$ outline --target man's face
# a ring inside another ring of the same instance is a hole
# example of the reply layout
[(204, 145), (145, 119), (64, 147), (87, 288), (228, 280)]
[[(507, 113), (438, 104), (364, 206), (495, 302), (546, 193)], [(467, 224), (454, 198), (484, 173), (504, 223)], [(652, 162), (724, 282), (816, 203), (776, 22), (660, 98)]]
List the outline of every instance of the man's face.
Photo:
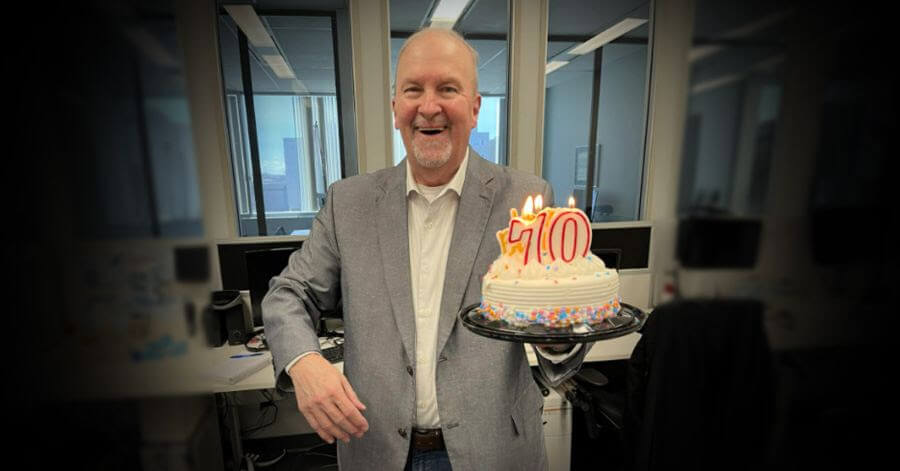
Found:
[(464, 45), (446, 35), (434, 33), (420, 36), (407, 46), (397, 64), (396, 89), (392, 104), (394, 115), (394, 125), (401, 133), (411, 164), (428, 169), (440, 168), (451, 161), (457, 165), (464, 157), (471, 130), (476, 124), (481, 100), (475, 89), (475, 72), (472, 57)]

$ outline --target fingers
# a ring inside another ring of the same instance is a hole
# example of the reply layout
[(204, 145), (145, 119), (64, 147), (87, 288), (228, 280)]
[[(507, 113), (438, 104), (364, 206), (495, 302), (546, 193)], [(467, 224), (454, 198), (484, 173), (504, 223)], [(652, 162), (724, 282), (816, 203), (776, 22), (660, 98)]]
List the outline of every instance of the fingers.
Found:
[[(344, 412), (333, 403), (324, 405), (323, 409), (332, 423), (332, 428), (328, 430), (336, 437), (348, 443), (351, 434), (358, 438), (362, 436), (363, 431), (362, 427), (358, 428), (344, 413)], [(345, 400), (344, 403), (349, 406), (349, 402)], [(351, 407), (350, 409), (355, 410)]]
[(339, 410), (340, 418), (334, 422), (345, 431), (359, 438), (364, 432), (368, 430), (368, 424), (366, 420), (360, 412), (348, 398), (344, 398), (343, 400), (339, 400), (336, 404)]
[(338, 400), (340, 407), (330, 402), (326, 399), (316, 404), (308, 404), (301, 406), (301, 411), (314, 430), (326, 441), (331, 444), (335, 438), (349, 443), (350, 434), (359, 439), (368, 429), (368, 423), (358, 410), (352, 406), (349, 400)]
[(327, 443), (332, 444), (335, 439), (335, 434), (331, 431), (335, 431), (326, 414), (321, 414), (318, 410), (310, 408), (301, 408), (301, 411), (307, 421), (317, 434)]
[(366, 406), (359, 400), (355, 392), (346, 378), (342, 376), (342, 383), (345, 393), (350, 400), (357, 409), (361, 410), (365, 410)]
[(341, 440), (346, 443), (349, 442), (351, 431), (347, 430), (349, 422), (342, 415), (338, 409), (332, 404), (328, 404), (317, 409), (317, 417), (320, 424), (323, 424), (323, 430), (333, 437)]

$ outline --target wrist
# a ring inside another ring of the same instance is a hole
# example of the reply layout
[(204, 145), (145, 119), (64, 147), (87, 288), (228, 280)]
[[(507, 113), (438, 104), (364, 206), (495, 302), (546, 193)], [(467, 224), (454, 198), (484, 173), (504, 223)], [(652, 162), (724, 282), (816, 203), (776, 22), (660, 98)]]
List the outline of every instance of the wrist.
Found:
[(310, 351), (304, 353), (300, 355), (287, 366), (285, 370), (289, 376), (293, 377), (295, 373), (299, 371), (297, 367), (301, 365), (301, 364), (306, 365), (310, 363), (314, 357), (318, 356), (319, 358), (323, 358), (321, 354), (317, 351)]

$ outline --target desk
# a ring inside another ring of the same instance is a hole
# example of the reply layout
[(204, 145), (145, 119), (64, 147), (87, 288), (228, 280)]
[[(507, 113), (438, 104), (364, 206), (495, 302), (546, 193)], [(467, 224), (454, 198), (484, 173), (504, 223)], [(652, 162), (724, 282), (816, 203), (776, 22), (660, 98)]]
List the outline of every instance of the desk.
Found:
[[(48, 356), (44, 371), (53, 372), (55, 388), (50, 393), (66, 400), (137, 399), (147, 404), (148, 415), (158, 423), (183, 425), (185, 435), (192, 431), (192, 425), (187, 423), (188, 409), (199, 406), (196, 401), (181, 399), (203, 397), (210, 398), (214, 395), (221, 397), (228, 393), (241, 391), (271, 389), (275, 387), (274, 368), (265, 368), (234, 384), (214, 380), (203, 373), (213, 365), (235, 354), (247, 352), (242, 345), (227, 345), (216, 348), (205, 347), (195, 338), (184, 355), (137, 363), (127, 361), (127, 350), (124, 346), (89, 347), (73, 342), (61, 346)], [(595, 343), (585, 359), (585, 363), (627, 359), (640, 337), (636, 332), (623, 337)], [(239, 460), (243, 455), (239, 431), (240, 424), (232, 410), (228, 418), (234, 459)], [(529, 346), (525, 351), (530, 365), (537, 365), (534, 353)], [(141, 423), (143, 434), (154, 425)], [(336, 363), (336, 367), (342, 371), (342, 363)], [(271, 359), (271, 352), (264, 352), (267, 358)], [(120, 361), (109, 361), (113, 358), (124, 359)]]

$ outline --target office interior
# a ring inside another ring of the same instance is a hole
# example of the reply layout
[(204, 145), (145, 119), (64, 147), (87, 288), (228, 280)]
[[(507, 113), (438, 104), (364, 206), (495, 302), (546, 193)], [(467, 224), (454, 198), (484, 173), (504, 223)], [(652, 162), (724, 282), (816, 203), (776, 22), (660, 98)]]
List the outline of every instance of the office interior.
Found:
[[(399, 164), (406, 152), (391, 119), (392, 76), (402, 40), (423, 26), (454, 27), (477, 49), (482, 110), (469, 145), (488, 160), (546, 178), (560, 207), (570, 195), (591, 219), (594, 249), (619, 270), (623, 300), (649, 313), (682, 301), (753, 300), (762, 306), (758, 319), (768, 354), (771, 395), (760, 399), (761, 439), (746, 456), (724, 455), (708, 446), (713, 437), (701, 436), (680, 452), (681, 463), (692, 468), (827, 469), (880, 464), (890, 449), (878, 423), (891, 424), (888, 349), (896, 322), (889, 306), (895, 277), (897, 210), (891, 202), (896, 93), (890, 65), (893, 23), (883, 5), (795, 1), (703, 0), (464, 0), (457, 2), (442, 0), (133, 0), (58, 3), (40, 12), (41, 26), (12, 53), (17, 75), (32, 93), (14, 92), (16, 175), (7, 186), (15, 222), (6, 257), (14, 262), (13, 315), (29, 338), (11, 344), (29, 358), (5, 367), (20, 382), (3, 388), (13, 426), (14, 464), (40, 468), (63, 464), (72, 469), (336, 469), (335, 451), (311, 432), (290, 394), (273, 389), (266, 368), (232, 385), (201, 380), (198, 374), (229, 355), (256, 351), (246, 343), (264, 328), (257, 303), (273, 263), (302, 245), (329, 184)], [(628, 469), (629, 441), (623, 435), (621, 402), (641, 332), (597, 345), (574, 390), (547, 388), (544, 417), (550, 469)], [(215, 315), (213, 293), (236, 294), (242, 327), (234, 344), (225, 333), (212, 342), (206, 320)], [(341, 329), (337, 313), (320, 331), (333, 347)], [(712, 376), (746, 382), (747, 371), (724, 366)], [(675, 374), (692, 366), (673, 362), (666, 364)], [(681, 429), (695, 431), (703, 413)], [(18, 17), (35, 18), (32, 5)]]

